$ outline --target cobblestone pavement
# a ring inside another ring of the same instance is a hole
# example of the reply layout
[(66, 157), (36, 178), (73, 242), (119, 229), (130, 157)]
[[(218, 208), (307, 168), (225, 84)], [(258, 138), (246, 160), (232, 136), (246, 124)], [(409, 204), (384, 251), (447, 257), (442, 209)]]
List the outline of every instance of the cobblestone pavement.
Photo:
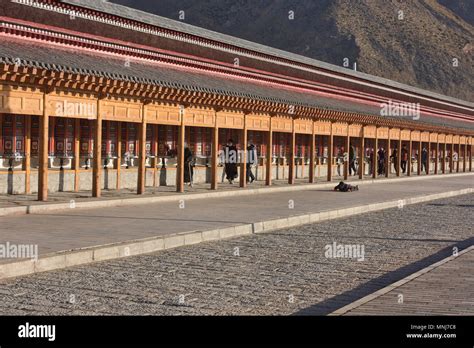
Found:
[(463, 315), (474, 315), (474, 251), (469, 251), (423, 275), (383, 295), (348, 312), (344, 315), (448, 315), (452, 314)]
[[(263, 234), (179, 248), (157, 253), (34, 275), (0, 282), (0, 315), (20, 315), (25, 314), (48, 315), (98, 314), (113, 315), (184, 315), (219, 315), (250, 314), (254, 315), (327, 314), (452, 254), (453, 244), (461, 249), (473, 244), (473, 227), (467, 217), (472, 216), (474, 195), (470, 194), (398, 209), (393, 209)], [(325, 258), (325, 246), (334, 242), (341, 244), (363, 244), (365, 253), (364, 261), (347, 258)], [(473, 280), (460, 269), (457, 280), (461, 282)], [(438, 283), (435, 278), (431, 285), (436, 288)]]

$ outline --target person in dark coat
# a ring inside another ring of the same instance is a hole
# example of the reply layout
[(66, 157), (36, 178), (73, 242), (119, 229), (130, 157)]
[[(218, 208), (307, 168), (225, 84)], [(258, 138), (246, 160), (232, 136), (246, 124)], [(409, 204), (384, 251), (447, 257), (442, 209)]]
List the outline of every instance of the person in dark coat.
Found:
[(250, 144), (247, 148), (247, 152), (246, 171), (246, 181), (251, 183), (255, 181), (255, 177), (252, 171), (252, 170), (251, 166), (257, 164), (257, 152), (254, 144)]
[(234, 181), (238, 176), (237, 164), (238, 158), (238, 154), (237, 149), (232, 139), (229, 139), (229, 140), (224, 150), (225, 152), (225, 167), (226, 179), (228, 180), (231, 185)]
[(428, 158), (428, 152), (426, 148), (425, 147), (422, 149), (421, 158), (421, 169), (422, 173), (424, 171), (428, 172), (427, 168), (429, 167)]
[(351, 144), (349, 151), (349, 175), (352, 175), (352, 171), (356, 176), (357, 170), (355, 166), (356, 157), (355, 154), (355, 149), (353, 145)]
[(381, 175), (385, 173), (385, 152), (383, 148), (380, 148), (377, 153), (378, 167), (378, 175)]
[(342, 180), (335, 188), (334, 186), (334, 191), (347, 192), (357, 191), (359, 190), (359, 186), (358, 185), (354, 186), (343, 182)]
[(401, 153), (401, 165), (402, 173), (405, 173), (407, 168), (408, 155), (408, 151), (406, 145), (403, 145)]
[(184, 183), (189, 183), (190, 186), (192, 186), (193, 180), (193, 155), (187, 144), (185, 144), (184, 155)]

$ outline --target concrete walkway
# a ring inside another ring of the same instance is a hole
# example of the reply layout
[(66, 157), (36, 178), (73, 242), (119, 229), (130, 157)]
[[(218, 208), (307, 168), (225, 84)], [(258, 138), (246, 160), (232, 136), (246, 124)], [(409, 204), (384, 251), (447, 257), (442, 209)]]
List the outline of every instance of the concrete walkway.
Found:
[(135, 189), (102, 190), (102, 197), (98, 198), (92, 197), (91, 191), (67, 192), (54, 192), (49, 194), (47, 202), (38, 201), (35, 194), (0, 195), (0, 216), (16, 215), (34, 213), (40, 210), (51, 210), (69, 209), (69, 205), (72, 201), (78, 207), (86, 207), (90, 208), (154, 202), (165, 199), (178, 200), (182, 198), (194, 197), (198, 198), (227, 196), (236, 194), (241, 196), (259, 193), (263, 190), (267, 192), (300, 190), (317, 187), (326, 188), (335, 186), (340, 180), (357, 185), (365, 185), (379, 182), (404, 181), (411, 181), (431, 179), (443, 179), (461, 176), (474, 175), (474, 173), (467, 172), (441, 175), (421, 176), (416, 175), (409, 177), (405, 176), (399, 177), (392, 175), (388, 178), (381, 176), (375, 179), (367, 176), (362, 181), (356, 176), (350, 176), (346, 181), (342, 177), (334, 176), (332, 182), (328, 182), (323, 178), (317, 178), (315, 184), (309, 184), (307, 179), (295, 179), (295, 185), (288, 185), (288, 180), (274, 180), (271, 187), (265, 186), (265, 181), (257, 181), (244, 188), (240, 188), (238, 183), (231, 185), (227, 183), (219, 184), (218, 190), (210, 190), (210, 184), (197, 184), (192, 187), (185, 185), (185, 193), (176, 193), (176, 186), (168, 186), (146, 187), (144, 194), (138, 196)]
[(414, 279), (379, 296), (375, 296), (372, 300), (348, 310), (343, 315), (474, 315), (474, 276), (472, 272), (474, 268), (474, 246), (458, 256), (451, 258), (435, 268), (431, 268), (416, 278), (416, 274), (412, 275)]
[[(160, 197), (182, 195), (181, 193), (176, 193), (176, 186), (158, 186), (154, 187), (147, 187), (144, 195), (138, 196), (135, 189), (120, 189), (102, 190), (102, 197), (98, 199), (92, 197), (92, 191), (69, 192), (50, 192), (48, 196), (48, 202), (37, 201), (37, 193), (29, 194), (0, 195), (0, 216), (2, 216), (2, 211), (6, 208), (46, 205), (53, 205), (59, 203), (67, 203), (71, 200), (78, 202), (109, 201), (117, 199), (138, 199), (141, 197)], [(228, 184), (227, 181), (223, 183), (219, 182), (218, 191), (210, 191), (210, 184), (196, 184), (191, 187), (185, 184), (185, 190), (184, 194), (197, 194), (223, 192), (240, 192), (255, 189), (268, 188), (265, 184), (265, 180), (259, 180), (247, 186), (247, 189), (240, 188), (238, 181), (232, 185)], [(358, 176), (351, 176), (346, 180), (341, 176), (333, 176), (331, 185), (342, 180), (350, 182), (365, 184), (375, 181), (383, 181), (388, 179), (384, 176), (380, 176), (375, 180), (370, 176), (365, 176), (363, 181), (359, 181)], [(272, 180), (272, 188), (296, 187), (308, 185), (308, 178), (296, 178), (294, 186), (288, 186), (288, 179)], [(397, 177), (392, 173), (389, 178), (396, 180), (408, 180), (425, 179), (426, 175), (418, 176), (419, 175)], [(316, 185), (324, 185), (328, 183), (325, 177), (315, 178)], [(452, 176), (474, 174), (474, 173), (462, 173), (448, 174)], [(435, 176), (440, 178), (447, 175), (440, 175)]]
[(327, 187), (313, 187), (302, 190), (263, 193), (238, 197), (229, 196), (225, 197), (175, 201), (133, 206), (123, 206), (97, 209), (73, 209), (20, 216), (1, 217), (0, 234), (0, 243), (29, 244), (38, 244), (40, 255), (61, 251), (82, 248), (172, 234), (189, 231), (203, 231), (230, 227), (306, 214), (315, 213), (403, 199), (460, 190), (474, 187), (474, 175), (465, 175), (446, 178), (426, 178), (422, 180), (406, 181), (391, 180), (387, 183), (376, 183), (362, 186), (360, 191), (349, 193), (338, 193)]

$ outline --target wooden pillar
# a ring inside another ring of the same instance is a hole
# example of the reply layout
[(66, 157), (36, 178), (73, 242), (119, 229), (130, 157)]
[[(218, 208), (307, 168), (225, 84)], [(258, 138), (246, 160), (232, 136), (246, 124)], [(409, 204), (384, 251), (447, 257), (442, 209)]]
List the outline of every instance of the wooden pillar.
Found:
[(372, 165), (373, 167), (373, 171), (372, 175), (374, 179), (377, 178), (378, 174), (378, 134), (378, 130), (376, 126), (375, 131), (374, 147), (373, 156), (373, 161)]
[(473, 145), (472, 141), (473, 143), (473, 138), (470, 139), (471, 142), (469, 146), (469, 170), (471, 173), (472, 169), (472, 153)]
[(101, 180), (102, 162), (101, 158), (102, 140), (102, 127), (101, 96), (97, 100), (97, 116), (95, 125), (94, 136), (94, 141), (93, 152), (94, 156), (93, 161), (93, 168), (92, 197), (101, 197)]
[(388, 178), (391, 170), (391, 164), (390, 160), (391, 150), (391, 144), (390, 131), (390, 127), (388, 130), (387, 147), (385, 157), (385, 177)]
[(154, 124), (156, 125), (152, 125), (153, 129), (152, 147), (152, 152), (154, 156), (154, 157), (151, 162), (152, 163), (153, 171), (153, 187), (156, 187), (158, 182), (157, 177), (157, 172), (158, 158), (159, 160), (158, 153), (158, 125)]
[(247, 168), (247, 128), (246, 115), (244, 115), (244, 123), (242, 131), (242, 146), (240, 160), (241, 160), (240, 169), (240, 187), (244, 189), (247, 185), (247, 178), (246, 174)]
[(401, 134), (401, 130), (400, 128), (399, 136), (399, 140), (397, 144), (397, 158), (396, 169), (396, 173), (397, 177), (400, 177), (401, 175), (401, 161), (402, 153), (401, 155), (402, 149), (402, 143)]
[(118, 132), (117, 137), (117, 158), (115, 163), (116, 175), (116, 188), (118, 191), (121, 187), (121, 159), (122, 139), (122, 122), (118, 122), (117, 131)]
[[(302, 147), (301, 166), (301, 178), (304, 178), (305, 172), (305, 159), (306, 151), (305, 147)], [(305, 135), (301, 137), (303, 143), (301, 145), (303, 146), (305, 142), (305, 136), (307, 135)], [(298, 172), (296, 168), (295, 171), (296, 179), (298, 176)], [(295, 149), (295, 151), (295, 156), (297, 153)], [(297, 145), (297, 140), (296, 143)]]
[(139, 162), (138, 175), (137, 190), (137, 194), (145, 194), (146, 168), (146, 135), (147, 131), (146, 112), (146, 102), (142, 104), (141, 113), (142, 121), (139, 127)]
[(38, 201), (48, 201), (48, 167), (49, 141), (48, 137), (49, 119), (48, 94), (45, 92), (43, 96), (43, 114), (40, 118), (39, 127), (39, 159), (38, 182)]
[(25, 173), (25, 194), (30, 194), (31, 192), (30, 176), (31, 172), (31, 115), (30, 117), (29, 115), (25, 117), (26, 122), (25, 127), (25, 157), (24, 161)]
[(345, 148), (347, 155), (347, 157), (344, 164), (344, 180), (347, 180), (349, 175), (349, 171), (350, 159), (349, 154), (350, 156), (350, 140), (349, 127), (350, 125), (348, 123), (348, 127), (347, 129), (348, 133), (346, 137), (346, 141)]
[(3, 124), (2, 126), (4, 114), (0, 113), (0, 143), (1, 145), (3, 141), (2, 136), (3, 138)]
[(79, 178), (80, 172), (79, 173), (80, 167), (80, 119), (75, 119), (74, 134), (74, 161), (73, 165), (74, 173), (74, 191), (78, 193), (80, 186), (80, 182)]
[(425, 172), (426, 170), (426, 175), (428, 175), (430, 174), (431, 156), (431, 134), (428, 135), (429, 139), (427, 143), (427, 160), (426, 167)]
[(292, 129), (290, 145), (291, 145), (290, 156), (289, 170), (288, 183), (292, 186), (295, 182), (295, 155), (296, 139), (295, 122), (295, 118), (293, 118), (292, 121)]
[(272, 119), (270, 116), (268, 139), (267, 144), (266, 165), (266, 185), (271, 187), (272, 183), (272, 166), (273, 148), (272, 150), (273, 144), (272, 142), (273, 138)]
[(456, 173), (459, 173), (459, 169), (461, 162), (461, 136), (459, 136), (458, 149), (458, 162), (456, 164)]
[(417, 175), (421, 175), (422, 163), (422, 146), (421, 135), (421, 131), (420, 134), (420, 141), (418, 143), (418, 152), (417, 169)]
[(436, 140), (435, 157), (435, 167), (434, 174), (437, 175), (439, 171), (439, 138), (439, 134), (436, 135), (437, 140)]
[(333, 123), (331, 120), (330, 125), (330, 134), (328, 137), (328, 154), (327, 173), (327, 180), (328, 182), (332, 181), (332, 174), (333, 148)]
[(184, 106), (180, 106), (180, 118), (181, 124), (179, 128), (178, 141), (178, 153), (177, 160), (176, 183), (176, 190), (180, 193), (184, 192), (184, 151), (185, 135), (185, 131), (184, 114), (185, 110)]
[(412, 166), (411, 165), (412, 160), (411, 162), (412, 155), (412, 145), (413, 147), (412, 138), (412, 133), (410, 130), (410, 136), (408, 150), (407, 170), (407, 176), (411, 176), (411, 170)]
[(454, 153), (454, 143), (452, 140), (451, 144), (450, 159), (450, 171), (448, 172), (453, 173), (454, 167), (453, 169), (454, 163), (453, 155)]
[(359, 155), (359, 169), (358, 167), (359, 173), (359, 179), (362, 180), (363, 180), (364, 176), (364, 172), (365, 154), (365, 146), (364, 131), (364, 127), (362, 127), (362, 132), (360, 144)]
[(219, 131), (217, 123), (217, 117), (216, 115), (214, 122), (214, 126), (212, 130), (212, 142), (211, 157), (212, 155), (211, 162), (211, 190), (217, 190), (218, 186), (218, 176), (217, 172), (218, 166), (218, 153)]
[[(442, 174), (445, 174), (446, 172), (446, 161), (447, 149), (447, 145), (445, 141), (443, 144), (443, 148), (442, 163)], [(446, 139), (444, 140), (446, 141)]]
[(312, 132), (310, 144), (310, 158), (309, 179), (309, 183), (314, 183), (315, 181), (315, 151), (316, 147), (315, 140), (315, 128), (314, 119), (312, 122)]
[(462, 154), (463, 154), (462, 159), (463, 166), (462, 164), (462, 170), (465, 174), (466, 170), (467, 164), (467, 138), (466, 141), (464, 143)]

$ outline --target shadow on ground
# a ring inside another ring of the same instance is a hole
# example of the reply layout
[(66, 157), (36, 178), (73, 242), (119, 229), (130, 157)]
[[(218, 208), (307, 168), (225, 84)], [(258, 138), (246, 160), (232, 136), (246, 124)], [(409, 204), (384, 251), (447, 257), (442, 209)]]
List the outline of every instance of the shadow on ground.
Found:
[(379, 290), (408, 276), (443, 259), (453, 255), (453, 248), (457, 247), (459, 252), (473, 245), (474, 245), (474, 237), (461, 241), (443, 249), (432, 255), (413, 263), (383, 275), (346, 292), (323, 301), (316, 304), (293, 313), (293, 315), (328, 315), (336, 310)]

